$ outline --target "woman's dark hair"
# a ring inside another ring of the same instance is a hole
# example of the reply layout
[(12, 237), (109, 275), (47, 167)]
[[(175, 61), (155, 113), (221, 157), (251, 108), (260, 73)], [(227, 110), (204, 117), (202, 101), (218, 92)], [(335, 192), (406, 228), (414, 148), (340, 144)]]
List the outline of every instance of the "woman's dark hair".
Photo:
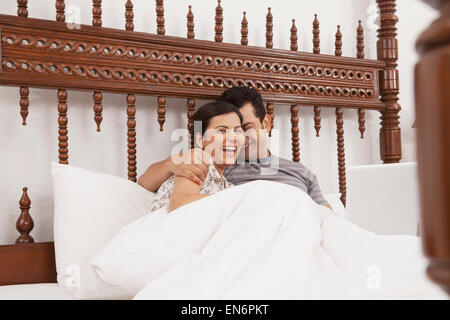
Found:
[(251, 103), (253, 107), (255, 116), (259, 118), (260, 122), (262, 123), (266, 114), (266, 110), (263, 102), (262, 97), (258, 91), (249, 87), (232, 87), (232, 88), (225, 90), (222, 94), (217, 100), (227, 102), (232, 104), (238, 108), (240, 108), (247, 103)]
[(205, 104), (198, 109), (195, 113), (193, 118), (194, 122), (194, 138), (198, 132), (203, 136), (210, 123), (210, 121), (213, 117), (225, 114), (232, 113), (236, 113), (239, 118), (242, 124), (243, 118), (239, 110), (232, 104), (222, 101), (215, 101), (211, 102)]

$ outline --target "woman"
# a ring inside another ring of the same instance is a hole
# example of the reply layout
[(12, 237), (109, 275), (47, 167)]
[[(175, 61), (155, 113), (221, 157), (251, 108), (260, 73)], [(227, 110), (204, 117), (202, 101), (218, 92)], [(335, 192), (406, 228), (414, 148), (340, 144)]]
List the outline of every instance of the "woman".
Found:
[[(159, 189), (152, 204), (150, 211), (154, 211), (163, 207), (167, 207), (170, 212), (182, 206), (202, 198), (210, 194), (213, 194), (231, 186), (222, 175), (227, 167), (233, 165), (236, 160), (244, 141), (244, 137), (242, 127), (242, 116), (237, 108), (231, 104), (219, 101), (216, 101), (205, 104), (196, 111), (194, 115), (194, 140), (197, 148), (199, 148), (197, 155), (203, 153), (197, 159), (210, 166), (204, 183), (200, 185), (182, 176), (172, 176), (165, 181)], [(185, 157), (192, 156), (188, 152)], [(186, 158), (182, 161), (191, 161)]]

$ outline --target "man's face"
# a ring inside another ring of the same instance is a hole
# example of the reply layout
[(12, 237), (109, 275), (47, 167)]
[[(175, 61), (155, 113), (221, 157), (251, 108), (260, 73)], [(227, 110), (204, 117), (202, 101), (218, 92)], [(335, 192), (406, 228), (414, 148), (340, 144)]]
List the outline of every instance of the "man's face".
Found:
[(245, 103), (239, 110), (243, 117), (243, 123), (242, 127), (245, 133), (246, 138), (245, 145), (240, 156), (241, 160), (245, 156), (245, 160), (249, 161), (254, 160), (268, 156), (267, 145), (267, 132), (268, 132), (266, 128), (270, 128), (270, 116), (266, 115), (266, 116), (262, 124), (260, 120), (255, 114), (253, 105), (250, 103)]

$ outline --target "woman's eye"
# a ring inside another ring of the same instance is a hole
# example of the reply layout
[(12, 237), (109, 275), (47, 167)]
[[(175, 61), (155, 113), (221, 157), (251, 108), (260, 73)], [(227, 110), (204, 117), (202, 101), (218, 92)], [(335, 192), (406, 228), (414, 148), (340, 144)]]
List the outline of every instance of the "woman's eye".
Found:
[(226, 129), (217, 129), (218, 132), (222, 134), (225, 134), (226, 133)]

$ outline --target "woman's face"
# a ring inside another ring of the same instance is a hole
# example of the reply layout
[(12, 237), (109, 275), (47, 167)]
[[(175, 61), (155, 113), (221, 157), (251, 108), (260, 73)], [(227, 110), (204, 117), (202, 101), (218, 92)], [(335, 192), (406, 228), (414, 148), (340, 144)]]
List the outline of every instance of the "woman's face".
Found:
[(244, 143), (244, 137), (239, 116), (235, 112), (225, 114), (216, 116), (211, 119), (208, 127), (205, 132), (204, 136), (201, 139), (200, 134), (197, 138), (201, 140), (196, 142), (203, 147), (205, 152), (207, 152), (211, 157), (214, 163), (228, 166), (233, 165), (236, 161), (238, 155)]

